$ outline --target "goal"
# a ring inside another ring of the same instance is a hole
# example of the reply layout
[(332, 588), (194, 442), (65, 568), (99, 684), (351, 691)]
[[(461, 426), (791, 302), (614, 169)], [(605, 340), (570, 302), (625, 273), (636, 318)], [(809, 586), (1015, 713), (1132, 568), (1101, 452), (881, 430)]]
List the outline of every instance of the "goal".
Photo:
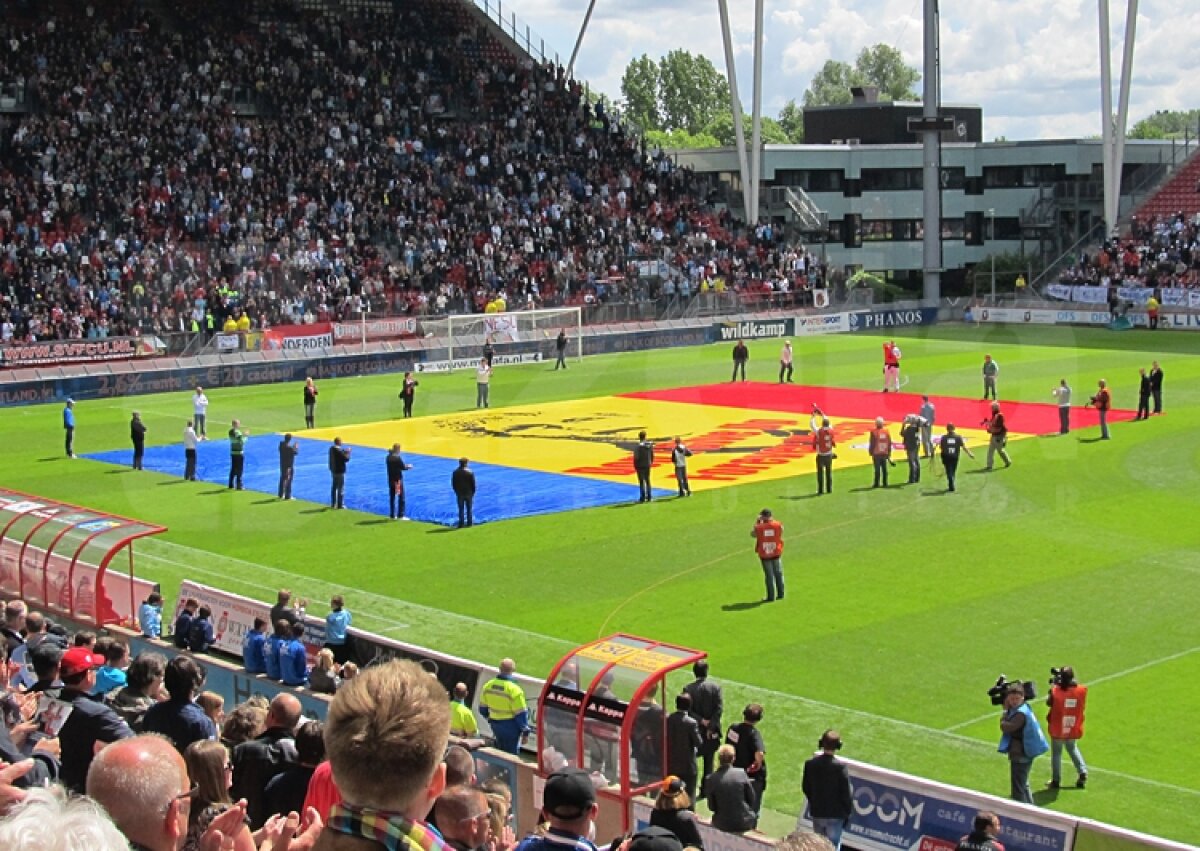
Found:
[(448, 358), (454, 362), (456, 349), (460, 358), (479, 351), (490, 340), (498, 356), (538, 352), (546, 359), (555, 356), (554, 342), (560, 330), (565, 331), (569, 340), (567, 352), (575, 359), (582, 359), (582, 310), (577, 307), (570, 307), (482, 314), (450, 315), (447, 319), (447, 332)]

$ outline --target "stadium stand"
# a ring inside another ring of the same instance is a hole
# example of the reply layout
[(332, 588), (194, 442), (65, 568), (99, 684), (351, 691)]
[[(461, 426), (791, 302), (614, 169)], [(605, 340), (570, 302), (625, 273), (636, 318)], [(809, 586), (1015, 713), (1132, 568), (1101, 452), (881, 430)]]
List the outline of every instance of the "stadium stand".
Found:
[[(692, 175), (635, 136), (559, 68), (539, 66), (509, 48), (470, 3), (428, 0), (343, 4), (219, 0), (205, 5), (117, 2), (87, 6), (83, 14), (63, 0), (18, 8), (0, 24), (0, 85), (23, 96), (0, 136), (0, 318), (9, 339), (35, 340), (196, 331), (244, 312), (257, 327), (349, 317), (368, 303), (375, 314), (476, 312), (500, 292), (511, 307), (584, 304), (729, 289), (755, 303), (809, 289), (824, 275), (813, 257), (767, 225), (747, 233), (698, 198)], [(636, 259), (662, 261), (668, 270), (663, 290), (638, 278)]]
[(1132, 221), (1132, 233), (1128, 239), (1108, 240), (1092, 254), (1085, 253), (1062, 274), (1061, 282), (1071, 284), (1105, 284), (1122, 283), (1132, 286), (1191, 288), (1200, 285), (1200, 212), (1189, 216), (1181, 212), (1145, 220), (1138, 218)]

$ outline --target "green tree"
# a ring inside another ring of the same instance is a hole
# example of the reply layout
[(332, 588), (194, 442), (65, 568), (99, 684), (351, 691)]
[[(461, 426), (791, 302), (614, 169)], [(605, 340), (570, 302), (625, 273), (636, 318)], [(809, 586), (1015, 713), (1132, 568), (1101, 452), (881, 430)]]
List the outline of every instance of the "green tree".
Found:
[(778, 123), (790, 142), (797, 144), (803, 143), (804, 139), (803, 110), (799, 107), (794, 99), (789, 99), (779, 114)]
[(645, 131), (662, 129), (661, 113), (659, 107), (659, 66), (645, 54), (630, 61), (621, 80), (621, 90), (625, 105), (626, 115)]
[(855, 69), (860, 78), (879, 88), (881, 99), (892, 100), (918, 100), (919, 96), (912, 87), (921, 79), (921, 75), (916, 69), (906, 65), (900, 52), (895, 48), (881, 43), (869, 48), (865, 48), (859, 53), (855, 65)]
[(813, 78), (804, 95), (804, 105), (808, 107), (844, 105), (852, 101), (851, 86), (870, 86), (878, 87), (881, 100), (915, 100), (920, 98), (913, 87), (922, 77), (915, 68), (905, 65), (899, 51), (889, 45), (878, 44), (860, 51), (854, 66), (835, 60), (828, 60)]
[(1179, 112), (1173, 111), (1159, 111), (1135, 124), (1128, 133), (1128, 138), (1139, 139), (1158, 139), (1183, 138), (1186, 134), (1194, 138), (1200, 134), (1200, 108), (1188, 111)]
[(693, 149), (716, 148), (721, 147), (722, 143), (715, 137), (707, 133), (692, 134), (682, 129), (668, 131), (664, 130), (649, 131), (644, 134), (648, 148), (677, 149)]
[(673, 50), (659, 62), (659, 99), (663, 129), (674, 130), (682, 129), (692, 134), (698, 134), (713, 121), (722, 109), (728, 112), (729, 98), (728, 83), (707, 58), (684, 50)]
[[(720, 146), (734, 146), (736, 142), (733, 118), (729, 111), (725, 110), (717, 115), (711, 123), (705, 127), (702, 134), (713, 137)], [(768, 116), (763, 116), (761, 120), (762, 141), (766, 144), (788, 144), (791, 140), (776, 120)], [(747, 146), (752, 142), (752, 121), (751, 116), (743, 114), (743, 125)]]
[(804, 94), (803, 101), (805, 107), (831, 106), (848, 104), (852, 101), (851, 86), (860, 84), (853, 68), (845, 62), (829, 59), (814, 76)]

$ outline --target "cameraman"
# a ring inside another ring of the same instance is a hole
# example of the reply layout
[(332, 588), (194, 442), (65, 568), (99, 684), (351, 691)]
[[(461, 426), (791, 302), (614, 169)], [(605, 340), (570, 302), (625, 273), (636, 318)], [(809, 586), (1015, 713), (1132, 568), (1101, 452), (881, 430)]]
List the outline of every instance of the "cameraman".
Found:
[(1006, 468), (1011, 466), (1011, 460), (1006, 450), (1007, 438), (1008, 431), (1005, 417), (1001, 410), (998, 402), (994, 401), (991, 404), (991, 415), (981, 423), (986, 429), (990, 436), (985, 468), (990, 471), (993, 467), (994, 457), (997, 452), (1004, 463)]
[(1086, 764), (1077, 744), (1084, 734), (1084, 716), (1088, 687), (1077, 684), (1072, 666), (1065, 666), (1056, 671), (1046, 703), (1049, 708), (1047, 724), (1051, 738), (1051, 756), (1052, 778), (1046, 786), (1051, 789), (1060, 788), (1062, 753), (1065, 748), (1078, 774), (1075, 786), (1080, 789), (1085, 788), (1088, 776)]
[(1035, 716), (1026, 701), (1024, 686), (1019, 681), (1007, 684), (1004, 699), (1004, 713), (1000, 720), (1001, 737), (998, 748), (999, 752), (1007, 754), (1010, 762), (1010, 796), (1015, 801), (1031, 804), (1035, 803), (1029, 784), (1030, 771), (1033, 759), (1050, 749)]
[(784, 545), (782, 524), (773, 518), (771, 510), (764, 508), (757, 518), (750, 535), (756, 539), (755, 550), (760, 559), (764, 575), (766, 594), (763, 602), (772, 602), (777, 599), (782, 600), (784, 596), (784, 583), (781, 559)]
[(1101, 431), (1101, 440), (1110, 440), (1107, 418), (1111, 405), (1111, 394), (1107, 387), (1107, 380), (1101, 379), (1098, 383), (1097, 393), (1090, 398), (1086, 406), (1094, 406), (1099, 415), (1099, 423)]

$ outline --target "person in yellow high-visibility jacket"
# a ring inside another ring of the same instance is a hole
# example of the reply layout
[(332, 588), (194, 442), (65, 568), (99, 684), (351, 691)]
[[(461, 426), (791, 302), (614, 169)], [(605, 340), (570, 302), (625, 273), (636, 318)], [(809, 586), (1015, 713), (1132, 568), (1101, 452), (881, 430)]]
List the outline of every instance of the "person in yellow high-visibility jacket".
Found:
[(501, 661), (498, 675), (486, 683), (481, 694), (480, 712), (489, 721), (498, 749), (518, 755), (521, 739), (528, 731), (528, 714), (525, 696), (521, 688), (514, 680), (515, 664), (512, 659), (506, 658)]
[(472, 738), (478, 736), (478, 726), (473, 712), (467, 704), (468, 690), (464, 683), (456, 683), (451, 706), (451, 716), (450, 735), (459, 738)]

